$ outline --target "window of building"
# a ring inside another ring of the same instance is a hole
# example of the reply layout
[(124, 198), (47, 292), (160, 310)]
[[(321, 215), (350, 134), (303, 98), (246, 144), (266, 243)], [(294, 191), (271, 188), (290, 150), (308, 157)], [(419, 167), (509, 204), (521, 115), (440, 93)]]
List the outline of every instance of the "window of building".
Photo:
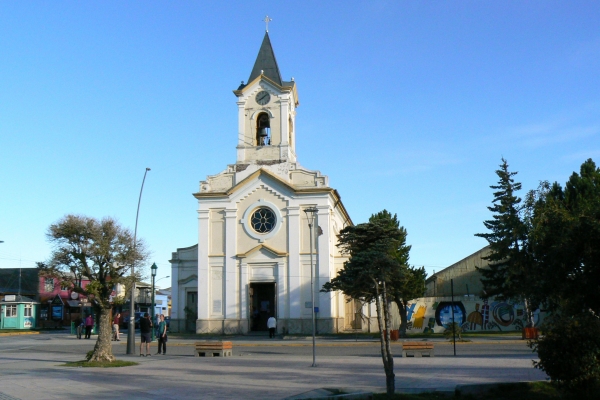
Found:
[(53, 292), (54, 290), (54, 278), (45, 278), (45, 292)]
[(27, 317), (31, 317), (32, 315), (32, 305), (30, 304), (26, 304), (24, 307), (24, 316)]
[(69, 286), (66, 284), (61, 284), (61, 291), (67, 291), (69, 290)]
[(16, 317), (17, 315), (17, 306), (15, 305), (6, 305), (5, 313), (5, 317)]
[(276, 222), (276, 217), (272, 210), (266, 207), (260, 207), (252, 214), (251, 219), (251, 225), (254, 230), (259, 233), (266, 233), (270, 232), (274, 229)]

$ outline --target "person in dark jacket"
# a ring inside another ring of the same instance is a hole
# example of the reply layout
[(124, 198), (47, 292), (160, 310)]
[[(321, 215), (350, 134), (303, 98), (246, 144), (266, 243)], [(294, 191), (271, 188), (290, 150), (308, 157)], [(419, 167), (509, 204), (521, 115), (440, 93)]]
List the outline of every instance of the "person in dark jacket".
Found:
[[(140, 346), (140, 356), (151, 356), (150, 349), (152, 327), (153, 325), (148, 313), (146, 312), (139, 322), (140, 326), (141, 339)], [(146, 353), (144, 354), (142, 353), (144, 342), (146, 345)]]

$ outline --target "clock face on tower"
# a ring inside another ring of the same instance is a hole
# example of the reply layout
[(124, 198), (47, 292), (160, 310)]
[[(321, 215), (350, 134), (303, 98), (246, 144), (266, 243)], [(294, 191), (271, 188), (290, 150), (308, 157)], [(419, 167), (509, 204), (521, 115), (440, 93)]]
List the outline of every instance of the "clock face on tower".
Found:
[(270, 95), (269, 93), (265, 91), (262, 91), (258, 93), (256, 97), (256, 102), (260, 105), (265, 105), (269, 103), (270, 99)]

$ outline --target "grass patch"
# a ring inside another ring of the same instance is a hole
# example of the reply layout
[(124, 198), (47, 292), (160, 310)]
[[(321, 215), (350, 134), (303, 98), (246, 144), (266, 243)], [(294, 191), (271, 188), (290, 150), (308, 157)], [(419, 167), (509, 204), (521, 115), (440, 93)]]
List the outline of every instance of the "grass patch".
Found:
[(82, 361), (70, 362), (61, 365), (59, 366), (72, 367), (79, 367), (102, 368), (113, 368), (131, 366), (137, 365), (140, 363), (129, 361), (116, 360), (112, 362), (96, 362), (98, 361), (90, 362), (83, 360)]
[(524, 382), (522, 383), (512, 383), (502, 384), (492, 389), (485, 393), (474, 395), (460, 395), (439, 393), (401, 394), (396, 393), (394, 396), (388, 396), (384, 393), (376, 394), (373, 396), (373, 400), (549, 400), (570, 399), (587, 400), (582, 397), (571, 397), (563, 395), (549, 382)]
[[(434, 393), (406, 394), (399, 394), (397, 393), (393, 396), (388, 396), (385, 393), (381, 394), (374, 394), (372, 398), (374, 400), (434, 400), (438, 400), (459, 399), (453, 395), (450, 396), (442, 393)], [(460, 397), (460, 399), (464, 400), (468, 398), (463, 397)]]

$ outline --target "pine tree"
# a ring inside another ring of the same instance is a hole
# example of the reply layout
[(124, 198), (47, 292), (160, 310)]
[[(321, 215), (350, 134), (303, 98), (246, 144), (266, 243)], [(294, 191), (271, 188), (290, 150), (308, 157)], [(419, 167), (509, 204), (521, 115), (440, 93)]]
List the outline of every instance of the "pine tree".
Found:
[(336, 277), (324, 285), (322, 291), (327, 292), (338, 290), (350, 297), (365, 303), (375, 302), (379, 327), (382, 359), (386, 376), (387, 395), (393, 394), (395, 390), (394, 362), (390, 344), (390, 335), (391, 327), (389, 307), (389, 301), (399, 299), (399, 306), (406, 303), (413, 294), (417, 293), (413, 298), (422, 296), (424, 292), (424, 270), (417, 269), (415, 273), (407, 264), (411, 246), (406, 245), (407, 230), (401, 226), (396, 216), (385, 210), (371, 216), (369, 222), (344, 228), (338, 235), (338, 245), (344, 253), (350, 256)]
[(485, 238), (488, 242), (490, 249), (490, 255), (484, 258), (489, 262), (488, 267), (478, 268), (481, 274), (485, 297), (495, 296), (501, 299), (523, 300), (529, 321), (529, 326), (533, 326), (532, 310), (528, 295), (530, 293), (532, 280), (530, 279), (529, 268), (531, 261), (528, 250), (528, 229), (520, 214), (522, 210), (521, 199), (516, 194), (521, 188), (521, 183), (515, 182), (514, 177), (518, 172), (510, 172), (507, 161), (502, 157), (502, 163), (496, 173), (499, 179), (497, 185), (490, 186), (494, 191), (493, 205), (487, 208), (493, 213), (492, 219), (483, 222), (489, 233), (479, 233), (474, 236)]

